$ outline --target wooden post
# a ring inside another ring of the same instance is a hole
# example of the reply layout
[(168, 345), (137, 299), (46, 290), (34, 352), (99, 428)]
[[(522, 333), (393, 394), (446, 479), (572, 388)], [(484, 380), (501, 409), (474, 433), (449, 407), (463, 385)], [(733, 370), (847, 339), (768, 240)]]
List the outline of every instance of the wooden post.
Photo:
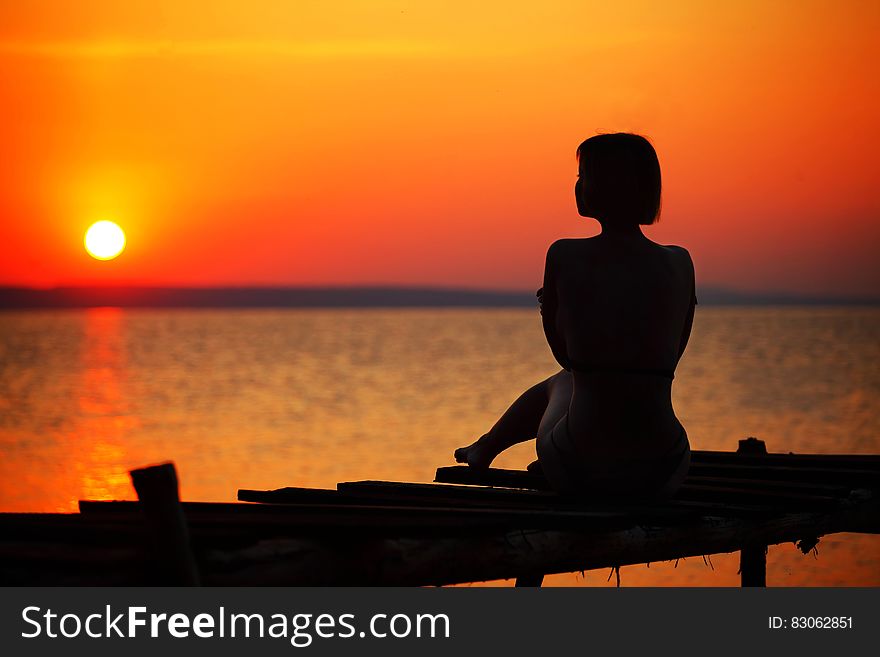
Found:
[(516, 578), (515, 583), (515, 587), (541, 587), (543, 581), (544, 575), (540, 574), (534, 575), (523, 575)]
[[(761, 544), (744, 545), (740, 552), (740, 571), (742, 587), (766, 587), (766, 563), (767, 545)], [(754, 437), (749, 437), (739, 441), (737, 454), (767, 454), (765, 442)]]
[(767, 546), (763, 545), (743, 546), (740, 553), (740, 563), (741, 587), (766, 587), (766, 554)]
[(187, 524), (180, 504), (178, 481), (174, 465), (171, 462), (130, 471), (130, 475), (139, 499), (146, 525), (151, 534), (162, 581), (156, 583), (189, 586), (199, 586), (198, 570), (191, 549)]

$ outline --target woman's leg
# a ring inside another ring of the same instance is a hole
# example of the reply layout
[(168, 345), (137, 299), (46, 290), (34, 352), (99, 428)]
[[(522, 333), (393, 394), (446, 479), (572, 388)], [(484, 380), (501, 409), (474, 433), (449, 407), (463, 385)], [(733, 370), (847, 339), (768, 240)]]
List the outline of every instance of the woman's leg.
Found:
[(539, 440), (546, 439), (555, 426), (569, 412), (573, 391), (573, 380), (570, 372), (563, 370), (547, 380), (549, 384), (547, 389), (548, 395), (548, 401), (544, 412), (537, 429), (537, 436)]
[(552, 390), (558, 377), (571, 375), (563, 370), (557, 374), (537, 384), (526, 391), (517, 399), (488, 432), (471, 445), (457, 449), (454, 454), (456, 461), (468, 464), (473, 467), (488, 467), (498, 454), (516, 444), (536, 437), (547, 413)]
[(554, 489), (558, 492), (569, 492), (572, 485), (569, 469), (565, 462), (567, 456), (560, 452), (560, 448), (551, 437), (555, 428), (559, 438), (564, 442), (568, 441), (567, 417), (570, 407), (573, 391), (573, 380), (570, 372), (562, 371), (555, 377), (549, 389), (549, 399), (546, 411), (540, 422), (536, 443), (537, 460), (527, 467), (530, 472), (543, 474)]

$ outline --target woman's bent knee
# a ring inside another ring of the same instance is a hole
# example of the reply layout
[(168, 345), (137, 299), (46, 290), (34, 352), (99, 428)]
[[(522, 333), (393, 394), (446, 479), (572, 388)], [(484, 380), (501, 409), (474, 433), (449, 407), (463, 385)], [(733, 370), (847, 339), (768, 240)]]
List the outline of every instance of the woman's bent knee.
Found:
[(573, 384), (572, 373), (563, 369), (550, 377), (546, 380), (548, 391), (548, 396), (552, 396), (555, 391), (558, 395), (561, 391), (560, 389), (568, 390), (568, 396), (570, 397)]

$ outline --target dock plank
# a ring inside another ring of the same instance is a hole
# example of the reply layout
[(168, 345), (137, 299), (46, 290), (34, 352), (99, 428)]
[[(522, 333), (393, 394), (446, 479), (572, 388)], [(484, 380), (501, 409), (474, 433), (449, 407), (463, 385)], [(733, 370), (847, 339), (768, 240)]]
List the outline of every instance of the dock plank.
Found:
[[(396, 482), (369, 481), (365, 482), (347, 482), (343, 484), (345, 491), (325, 491), (337, 494), (337, 503), (403, 505), (421, 506), (442, 503), (493, 508), (500, 506), (518, 508), (595, 508), (597, 503), (576, 498), (561, 497), (550, 491), (542, 491), (433, 484), (415, 484)], [(705, 515), (750, 515), (771, 513), (772, 509), (763, 501), (758, 504), (738, 504), (676, 500), (650, 506), (658, 513), (664, 509), (686, 510), (690, 512), (699, 512)], [(314, 497), (315, 489), (288, 487), (280, 489), (263, 491), (249, 490), (239, 490), (239, 499), (248, 502), (271, 504), (298, 504), (310, 502)], [(611, 507), (621, 510), (620, 503)], [(482, 495), (491, 494), (488, 499)]]
[[(211, 526), (228, 527), (230, 533), (255, 528), (285, 533), (300, 533), (323, 530), (332, 531), (370, 530), (468, 532), (520, 527), (533, 528), (573, 528), (588, 529), (631, 524), (636, 520), (627, 509), (553, 509), (445, 506), (441, 504), (413, 506), (385, 504), (275, 504), (197, 503), (182, 503), (186, 519), (195, 533), (201, 527)], [(135, 516), (141, 513), (138, 502), (109, 502), (81, 501), (81, 514), (107, 517), (123, 515)]]
[[(880, 471), (861, 469), (853, 469), (849, 467), (819, 468), (808, 465), (762, 465), (727, 463), (698, 463), (691, 464), (687, 477), (783, 482), (813, 484), (817, 486), (837, 486), (850, 489), (863, 487), (875, 489), (880, 488)], [(541, 475), (525, 471), (490, 468), (481, 470), (463, 466), (448, 466), (437, 469), (434, 482), (538, 490), (550, 490), (549, 482)]]

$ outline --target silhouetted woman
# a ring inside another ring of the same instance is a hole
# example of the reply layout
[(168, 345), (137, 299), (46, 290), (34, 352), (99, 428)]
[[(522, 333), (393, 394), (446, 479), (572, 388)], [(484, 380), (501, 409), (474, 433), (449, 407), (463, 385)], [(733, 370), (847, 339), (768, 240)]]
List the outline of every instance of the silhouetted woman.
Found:
[(661, 173), (655, 149), (643, 136), (619, 133), (598, 135), (584, 141), (577, 149), (579, 172), (574, 194), (580, 216), (596, 218), (602, 226), (601, 234), (591, 238), (557, 240), (547, 252), (543, 289), (539, 291), (545, 337), (562, 370), (523, 393), (484, 437), (467, 447), (457, 449), (454, 458), (475, 467), (487, 467), (498, 454), (512, 445), (535, 437), (539, 465), (553, 488), (562, 493), (663, 498), (671, 496), (682, 483), (690, 463), (690, 449), (686, 431), (674, 414), (671, 398), (672, 377), (690, 336), (696, 301), (693, 262), (685, 248), (657, 244), (646, 238), (639, 226), (656, 222), (661, 206)]

